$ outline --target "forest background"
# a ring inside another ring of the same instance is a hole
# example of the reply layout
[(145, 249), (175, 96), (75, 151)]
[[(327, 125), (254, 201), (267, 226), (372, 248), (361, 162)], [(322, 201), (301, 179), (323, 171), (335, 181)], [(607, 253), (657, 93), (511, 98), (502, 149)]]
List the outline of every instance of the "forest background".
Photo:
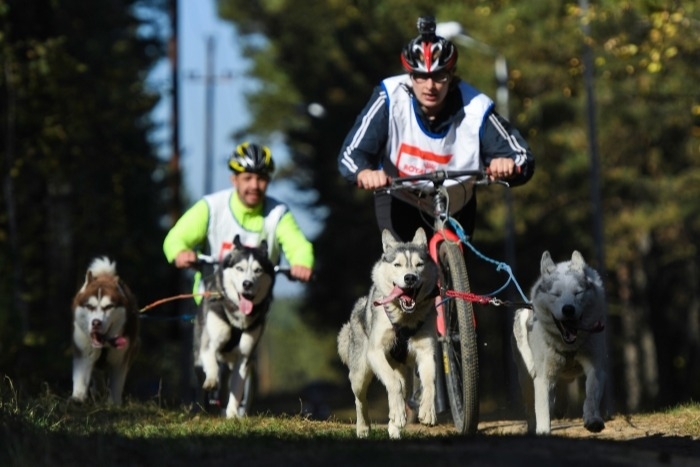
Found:
[[(298, 301), (277, 302), (267, 337), (273, 349), (263, 355), (277, 375), (262, 375), (264, 390), (294, 392), (320, 378), (346, 387), (332, 341), (356, 298), (367, 291), (370, 267), (380, 253), (380, 238), (374, 222), (371, 195), (346, 184), (337, 174), (336, 159), (343, 138), (375, 85), (384, 77), (401, 72), (397, 53), (415, 33), (416, 17), (425, 13), (463, 25), (467, 32), (508, 59), (509, 118), (527, 139), (537, 159), (537, 172), (529, 185), (511, 191), (514, 237), (507, 236), (509, 216), (503, 190), (491, 188), (479, 191), (479, 215), (473, 243), (486, 257), (508, 260), (525, 292), (539, 274), (539, 258), (545, 249), (561, 261), (577, 248), (605, 278), (610, 316), (607, 325), (611, 381), (608, 394), (616, 411), (631, 412), (700, 399), (700, 182), (700, 12), (695, 1), (632, 0), (570, 1), (480, 1), (368, 0), (316, 2), (217, 0), (218, 14), (236, 25), (245, 55), (253, 64), (248, 73), (261, 84), (247, 96), (252, 122), (244, 133), (264, 140), (281, 135), (293, 161), (278, 174), (313, 194), (308, 208), (323, 214), (320, 233), (315, 239), (318, 278)], [(47, 385), (62, 396), (70, 394), (70, 303), (92, 256), (110, 254), (143, 306), (187, 290), (187, 278), (165, 262), (160, 246), (169, 226), (190, 201), (173, 189), (181, 175), (170, 161), (159, 159), (151, 133), (166, 123), (151, 119), (159, 96), (147, 83), (148, 72), (166, 55), (169, 32), (154, 18), (172, 13), (172, 2), (164, 0), (126, 0), (118, 2), (0, 0), (0, 152), (2, 156), (0, 230), (0, 371), (25, 392), (38, 392)], [(143, 315), (143, 349), (127, 383), (127, 395), (178, 402), (189, 397), (188, 361), (191, 326), (188, 306), (174, 301)], [(482, 306), (478, 309), (483, 403), (509, 408), (517, 392), (508, 339), (513, 310)], [(494, 55), (459, 44), (458, 74), (495, 98)], [(473, 292), (488, 293), (504, 284), (504, 275), (475, 256), (469, 264)], [(308, 113), (309, 103), (322, 106), (324, 113)]]

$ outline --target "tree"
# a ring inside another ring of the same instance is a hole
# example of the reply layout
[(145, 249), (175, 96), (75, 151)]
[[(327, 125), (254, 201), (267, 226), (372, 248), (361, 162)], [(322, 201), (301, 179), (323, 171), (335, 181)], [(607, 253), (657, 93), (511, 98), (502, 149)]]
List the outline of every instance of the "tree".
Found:
[[(497, 49), (508, 58), (511, 120), (530, 142), (539, 165), (532, 182), (514, 192), (517, 257), (516, 276), (528, 287), (537, 277), (542, 250), (549, 249), (555, 258), (568, 258), (574, 248), (595, 263), (590, 178), (583, 52), (584, 42), (592, 49), (595, 68), (596, 124), (601, 160), (605, 264), (594, 264), (605, 277), (609, 297), (612, 374), (616, 376), (615, 392), (625, 410), (638, 410), (658, 402), (671, 403), (698, 397), (700, 389), (691, 376), (700, 370), (698, 318), (698, 170), (698, 96), (693, 83), (698, 79), (698, 12), (694, 2), (599, 1), (583, 12), (580, 2), (471, 1), (434, 3), (391, 0), (300, 4), (220, 0), (219, 15), (236, 23), (254, 66), (250, 73), (264, 84), (249, 99), (254, 121), (248, 131), (264, 134), (281, 133), (292, 153), (297, 181), (319, 193), (314, 206), (327, 208), (324, 229), (316, 241), (320, 281), (308, 291), (307, 302), (319, 322), (335, 330), (348, 314), (353, 301), (367, 290), (370, 265), (378, 258), (379, 239), (373, 219), (370, 196), (348, 187), (337, 175), (336, 156), (344, 136), (374, 85), (383, 77), (399, 71), (398, 51), (415, 33), (415, 18), (428, 11), (441, 20), (456, 20), (465, 26), (471, 35)], [(505, 214), (501, 192), (486, 190), (479, 194), (480, 212), (474, 242), (485, 255), (501, 259)], [(459, 73), (478, 87), (493, 95), (493, 64), (490, 57), (460, 47)], [(501, 318), (484, 309), (480, 328), (488, 345), (484, 358), (497, 362), (504, 357), (500, 352), (508, 340)], [(477, 262), (471, 263), (474, 291), (491, 291), (504, 277)], [(317, 120), (300, 110), (313, 101), (323, 104), (327, 116)], [(486, 381), (497, 392), (503, 379), (494, 371)], [(590, 25), (590, 38), (584, 34), (582, 24)]]
[[(118, 261), (118, 271), (144, 304), (166, 295), (167, 266), (159, 249), (165, 232), (160, 222), (164, 212), (164, 187), (155, 180), (162, 166), (148, 137), (153, 125), (149, 116), (159, 96), (145, 85), (146, 72), (164, 53), (156, 25), (149, 27), (135, 15), (134, 7), (161, 8), (160, 2), (89, 2), (66, 0), (59, 2), (0, 1), (0, 44), (4, 74), (0, 77), (3, 167), (4, 191), (0, 196), (9, 215), (0, 216), (0, 339), (3, 344), (0, 360), (0, 370), (21, 380), (34, 382), (38, 378), (65, 382), (70, 378), (64, 361), (54, 355), (70, 356), (70, 302), (92, 257), (105, 254)], [(42, 372), (31, 370), (41, 364)]]

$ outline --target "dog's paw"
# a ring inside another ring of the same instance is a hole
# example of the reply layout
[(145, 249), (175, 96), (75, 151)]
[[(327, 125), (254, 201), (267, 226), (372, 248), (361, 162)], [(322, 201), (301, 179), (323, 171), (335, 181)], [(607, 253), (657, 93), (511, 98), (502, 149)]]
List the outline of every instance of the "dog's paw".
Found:
[(418, 416), (420, 423), (430, 426), (434, 426), (437, 421), (437, 417), (434, 404), (426, 404), (427, 406), (425, 407), (421, 405)]
[(74, 403), (81, 404), (85, 402), (87, 394), (74, 394), (69, 398), (69, 402)]
[(204, 382), (201, 388), (207, 391), (211, 391), (215, 390), (218, 386), (218, 379), (215, 377), (207, 377)]
[(390, 414), (390, 425), (394, 425), (400, 429), (406, 426), (407, 420), (406, 409), (402, 410), (397, 410), (392, 414)]
[(584, 422), (584, 427), (589, 431), (593, 433), (598, 433), (602, 431), (605, 427), (604, 421), (600, 417), (596, 417), (592, 419)]
[(226, 418), (229, 419), (240, 419), (245, 417), (245, 413), (241, 414), (237, 408), (230, 408), (230, 407), (226, 409)]
[(356, 431), (357, 437), (363, 439), (368, 437), (370, 429), (369, 426), (365, 425), (361, 426), (359, 424), (356, 428)]
[(390, 422), (388, 425), (388, 433), (390, 438), (393, 439), (400, 439), (401, 437), (401, 428)]

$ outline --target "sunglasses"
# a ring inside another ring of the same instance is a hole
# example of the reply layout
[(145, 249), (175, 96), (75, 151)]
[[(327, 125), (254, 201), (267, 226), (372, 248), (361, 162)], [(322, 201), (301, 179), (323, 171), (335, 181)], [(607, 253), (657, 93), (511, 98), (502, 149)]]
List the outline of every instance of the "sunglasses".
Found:
[(416, 83), (421, 84), (425, 83), (430, 78), (434, 83), (438, 83), (443, 84), (448, 82), (450, 78), (450, 71), (442, 71), (435, 73), (412, 73), (411, 76)]

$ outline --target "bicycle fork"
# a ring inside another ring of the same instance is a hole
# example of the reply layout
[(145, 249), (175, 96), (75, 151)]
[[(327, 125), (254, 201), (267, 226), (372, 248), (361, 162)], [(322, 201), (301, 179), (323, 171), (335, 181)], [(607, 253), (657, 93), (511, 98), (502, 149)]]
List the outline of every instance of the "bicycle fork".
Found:
[(441, 301), (441, 297), (439, 295), (436, 299), (437, 323), (436, 322), (437, 331), (437, 347), (434, 355), (436, 367), (436, 385), (435, 405), (437, 413), (442, 413), (448, 409), (448, 403), (446, 393), (445, 373), (449, 370), (447, 351), (447, 346), (443, 343), (447, 339), (444, 312), (444, 307)]

